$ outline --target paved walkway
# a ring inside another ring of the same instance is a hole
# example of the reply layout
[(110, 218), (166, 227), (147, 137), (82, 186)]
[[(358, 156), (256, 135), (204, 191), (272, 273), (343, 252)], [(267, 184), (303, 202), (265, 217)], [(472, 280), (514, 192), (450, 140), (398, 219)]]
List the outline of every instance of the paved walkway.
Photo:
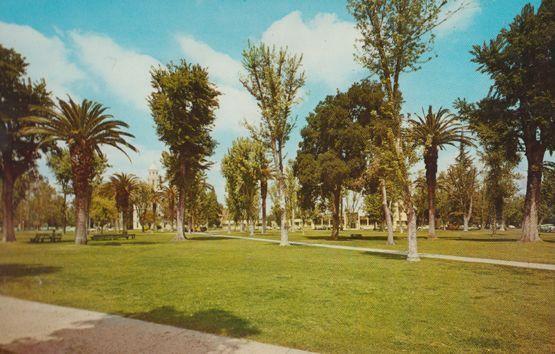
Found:
[(16, 299), (10, 297), (0, 296), (0, 352), (5, 351), (19, 353), (217, 353), (250, 353), (295, 354), (308, 353), (302, 351), (240, 339), (229, 338), (170, 326), (157, 324), (113, 315)]
[[(494, 259), (459, 256), (424, 253), (419, 253), (420, 258), (425, 258), (446, 260), (463, 262), (476, 263), (499, 265), (523, 268), (547, 270), (555, 271), (555, 264), (539, 263), (525, 262)], [(295, 245), (299, 245), (313, 247), (317, 247), (365, 252), (387, 254), (402, 256), (406, 256), (408, 254), (403, 251), (390, 250), (374, 248), (357, 247), (351, 246), (335, 245), (314, 243), (308, 242), (290, 241), (290, 244)], [(280, 240), (249, 237), (217, 234), (213, 234), (203, 233), (206, 235), (217, 237), (221, 237), (254, 241), (275, 243), (279, 244)]]

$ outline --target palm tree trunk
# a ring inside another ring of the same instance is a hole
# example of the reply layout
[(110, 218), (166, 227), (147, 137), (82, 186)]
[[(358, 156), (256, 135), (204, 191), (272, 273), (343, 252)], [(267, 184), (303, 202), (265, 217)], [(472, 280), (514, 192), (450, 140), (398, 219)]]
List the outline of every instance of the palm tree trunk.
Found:
[(75, 244), (87, 244), (88, 219), (88, 205), (87, 194), (80, 192), (75, 194), (76, 218)]
[(385, 184), (385, 180), (382, 179), (381, 182), (382, 202), (382, 206), (384, 210), (385, 221), (387, 226), (387, 230), (388, 234), (387, 239), (387, 244), (389, 245), (393, 245), (395, 244), (393, 231), (393, 225), (392, 221), (391, 210), (390, 210), (387, 198), (387, 192)]
[(433, 239), (437, 238), (435, 228), (435, 198), (437, 182), (437, 166), (438, 154), (437, 147), (432, 146), (426, 149), (424, 158), (425, 162), (428, 200), (429, 225), (428, 232), (428, 236)]
[(6, 164), (4, 168), (2, 191), (3, 219), (3, 242), (12, 242), (16, 241), (14, 225), (14, 213), (13, 194), (15, 179), (14, 173), (13, 169), (11, 165)]
[(266, 179), (262, 179), (260, 182), (261, 201), (262, 223), (262, 229), (261, 233), (264, 234), (266, 233), (266, 229), (267, 225), (266, 224), (267, 212), (266, 207), (267, 191), (268, 183)]
[(521, 242), (528, 242), (541, 241), (538, 230), (538, 215), (540, 203), (541, 182), (542, 176), (543, 160), (545, 152), (545, 148), (536, 142), (526, 144), (526, 155), (528, 164), (527, 175), (527, 182), (522, 229)]

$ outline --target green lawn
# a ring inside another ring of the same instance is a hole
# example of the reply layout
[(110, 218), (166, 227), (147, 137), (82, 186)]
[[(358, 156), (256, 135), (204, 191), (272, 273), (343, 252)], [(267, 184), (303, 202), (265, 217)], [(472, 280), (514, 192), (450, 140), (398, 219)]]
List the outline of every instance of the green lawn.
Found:
[[(438, 240), (428, 240), (426, 231), (418, 231), (418, 251), (424, 253), (437, 253), (441, 254), (487, 258), (544, 263), (555, 263), (555, 233), (545, 233), (541, 235), (543, 242), (535, 243), (519, 243), (520, 231), (515, 229), (492, 236), (488, 231), (471, 231), (467, 232), (438, 230)], [(290, 241), (297, 241), (345, 245), (363, 247), (401, 250), (405, 251), (407, 247), (406, 234), (395, 234), (397, 244), (393, 246), (386, 245), (386, 233), (377, 231), (364, 231), (348, 230), (340, 232), (340, 238), (334, 241), (329, 238), (331, 231), (317, 231), (307, 230), (304, 234), (300, 232), (290, 232)], [(262, 235), (256, 232), (255, 237), (279, 239), (279, 230), (270, 230), (268, 234)], [(362, 233), (362, 239), (353, 239), (348, 236), (352, 233)], [(232, 231), (231, 235), (249, 236), (244, 232), (236, 232)], [(227, 230), (218, 230), (211, 233), (227, 235)]]
[[(555, 352), (555, 308), (552, 303), (555, 298), (555, 272), (424, 259), (418, 263), (408, 263), (403, 258), (358, 252), (297, 246), (281, 247), (274, 244), (198, 236), (189, 241), (173, 242), (170, 234), (138, 234), (136, 241), (91, 242), (86, 246), (75, 246), (70, 241), (56, 244), (30, 244), (25, 242), (29, 235), (18, 235), (19, 241), (14, 244), (0, 244), (0, 293), (21, 298), (118, 314), (160, 323), (320, 352), (421, 351), (450, 352)], [(383, 245), (383, 240), (362, 240), (356, 242), (366, 246)], [(475, 242), (497, 248), (497, 243)]]

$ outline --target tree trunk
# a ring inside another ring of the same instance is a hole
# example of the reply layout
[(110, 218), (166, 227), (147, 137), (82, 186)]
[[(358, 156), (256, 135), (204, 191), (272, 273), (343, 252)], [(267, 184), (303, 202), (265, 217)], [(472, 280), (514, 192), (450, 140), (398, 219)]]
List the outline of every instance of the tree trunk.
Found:
[(407, 217), (408, 229), (407, 227), (408, 235), (407, 234), (408, 242), (408, 248), (407, 261), (420, 261), (418, 254), (417, 247), (417, 237), (416, 233), (417, 229), (416, 224), (416, 214), (413, 207), (412, 202), (409, 202), (406, 208), (407, 210)]
[(194, 227), (194, 219), (192, 215), (189, 218), (189, 222), (188, 233), (191, 234), (192, 234)]
[(185, 240), (184, 231), (184, 222), (185, 200), (185, 189), (184, 187), (180, 187), (178, 194), (177, 209), (177, 227), (176, 240), (180, 241)]
[(468, 210), (464, 212), (463, 217), (463, 230), (464, 232), (468, 232), (469, 230), (469, 223), (471, 219), (473, 210), (473, 200), (472, 196), (471, 196), (469, 205)]
[(333, 192), (333, 199), (332, 222), (332, 228), (331, 239), (333, 240), (337, 240), (339, 235), (339, 226), (340, 222), (339, 218), (340, 212), (341, 186), (337, 186)]
[(285, 178), (283, 164), (283, 158), (282, 153), (280, 147), (279, 152), (274, 146), (273, 152), (274, 156), (274, 160), (278, 168), (277, 174), (278, 174), (277, 178), (278, 186), (277, 191), (277, 195), (279, 206), (279, 210), (281, 214), (280, 237), (280, 246), (289, 246), (288, 235), (288, 224), (286, 212), (286, 199), (285, 190), (286, 192)]
[(123, 208), (122, 215), (122, 232), (123, 234), (127, 234), (127, 209), (129, 208)]
[(437, 182), (437, 166), (438, 154), (437, 147), (433, 146), (426, 149), (425, 156), (424, 156), (426, 171), (427, 192), (428, 200), (428, 207), (429, 221), (428, 236), (433, 239), (437, 238), (435, 230), (435, 198)]
[(82, 245), (87, 243), (88, 221), (88, 199), (86, 194), (81, 192), (76, 192), (75, 196), (76, 218), (75, 244), (80, 244)]
[(249, 231), (249, 235), (250, 237), (254, 237), (254, 221), (252, 221), (250, 222)]
[(528, 164), (527, 175), (527, 181), (525, 201), (522, 229), (522, 235), (520, 239), (521, 242), (530, 242), (541, 241), (538, 230), (538, 214), (540, 203), (541, 182), (542, 176), (543, 160), (545, 152), (545, 148), (536, 142), (527, 144), (526, 149), (526, 155)]
[(387, 234), (388, 232), (387, 240), (387, 244), (390, 245), (395, 245), (393, 230), (392, 217), (387, 198), (387, 192), (384, 180), (381, 180), (382, 203), (383, 208), (384, 210), (385, 222), (387, 226)]
[(4, 171), (2, 189), (3, 220), (3, 242), (12, 242), (16, 241), (14, 225), (14, 215), (13, 192), (14, 188), (15, 178), (12, 168), (6, 165)]
[(268, 183), (266, 179), (262, 179), (260, 182), (261, 203), (262, 221), (262, 228), (261, 233), (264, 234), (266, 233), (266, 226), (267, 228), (266, 221), (267, 218), (266, 213), (266, 209), (267, 189)]

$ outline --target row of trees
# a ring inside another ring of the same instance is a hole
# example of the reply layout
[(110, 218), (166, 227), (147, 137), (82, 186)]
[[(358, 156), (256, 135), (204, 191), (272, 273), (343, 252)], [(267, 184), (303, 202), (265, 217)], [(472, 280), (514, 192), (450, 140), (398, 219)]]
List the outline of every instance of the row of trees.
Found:
[[(390, 208), (391, 200), (400, 200), (408, 218), (408, 260), (418, 260), (416, 240), (417, 212), (417, 198), (427, 201), (428, 220), (430, 237), (435, 237), (436, 216), (457, 209), (466, 230), (477, 202), (474, 191), (481, 188), (496, 221), (503, 217), (505, 201), (514, 191), (514, 169), (523, 151), (528, 163), (527, 184), (523, 215), (522, 241), (538, 241), (538, 217), (545, 152), (555, 149), (555, 131), (553, 109), (553, 61), (550, 49), (554, 44), (553, 1), (544, 1), (536, 13), (531, 5), (526, 5), (508, 29), (503, 29), (494, 40), (472, 49), (473, 61), (478, 63), (480, 71), (489, 75), (493, 83), (488, 97), (475, 103), (458, 100), (454, 103), (456, 114), (441, 108), (435, 111), (430, 107), (414, 119), (401, 112), (403, 102), (400, 81), (401, 74), (418, 70), (422, 63), (429, 61), (434, 37), (433, 30), (460, 8), (446, 11), (447, 1), (409, 1), (395, 0), (380, 2), (349, 0), (348, 5), (361, 35), (357, 59), (378, 81), (363, 80), (345, 91), (326, 97), (307, 118), (307, 125), (301, 132), (302, 138), (294, 165), (295, 174), (300, 183), (299, 199), (304, 210), (309, 214), (321, 204), (330, 209), (333, 215), (332, 238), (338, 238), (340, 209), (345, 189), (369, 194), (380, 191), (384, 218), (388, 229), (388, 243), (394, 243)], [(258, 100), (263, 122), (258, 130), (250, 127), (253, 139), (263, 143), (272, 158), (272, 169), (279, 193), (279, 210), (285, 211), (285, 182), (282, 148), (293, 126), (288, 117), (296, 93), (305, 80), (299, 70), (301, 59), (262, 45), (249, 47), (243, 54), (247, 77), (241, 81), (251, 94)], [(242, 171), (246, 154), (240, 147), (251, 143), (239, 139), (226, 156), (224, 171), (226, 177), (229, 209), (241, 204), (245, 219), (251, 220), (259, 168), (251, 166)], [(448, 145), (461, 145), (456, 163), (440, 176), (440, 197), (449, 196), (452, 206), (436, 210), (438, 177), (438, 153)], [(485, 166), (483, 186), (478, 186), (478, 172), (466, 150), (467, 146), (475, 146), (476, 142), (482, 147), (482, 160)], [(418, 196), (418, 180), (410, 174), (419, 157), (417, 148), (421, 148), (426, 170), (422, 184), (426, 191), (425, 199)], [(282, 244), (286, 244), (287, 214), (282, 212)], [(279, 100), (283, 91), (286, 101)], [(236, 200), (239, 194), (244, 200)]]

